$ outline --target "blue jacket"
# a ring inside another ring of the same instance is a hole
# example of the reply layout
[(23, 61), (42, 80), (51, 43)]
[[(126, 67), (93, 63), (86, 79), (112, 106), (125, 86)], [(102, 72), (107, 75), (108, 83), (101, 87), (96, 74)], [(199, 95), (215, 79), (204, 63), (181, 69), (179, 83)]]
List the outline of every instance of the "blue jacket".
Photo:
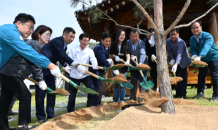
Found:
[[(67, 47), (64, 49), (64, 39), (61, 35), (61, 37), (57, 37), (53, 39), (47, 44), (44, 45), (41, 50), (41, 54), (42, 54), (48, 58), (49, 58), (50, 61), (55, 64), (56, 64), (58, 60), (59, 61), (61, 65), (65, 66), (65, 62), (69, 64), (70, 65), (71, 65), (73, 61), (66, 53)], [(51, 73), (50, 72), (48, 69), (43, 69), (43, 74), (47, 75)]]
[(166, 44), (168, 54), (170, 59), (174, 59), (176, 62), (177, 63), (178, 63), (180, 67), (184, 69), (184, 68), (188, 67), (191, 63), (191, 62), (188, 50), (185, 42), (179, 37), (178, 38), (174, 43), (173, 43), (171, 39), (169, 38), (167, 39)]
[(49, 59), (35, 51), (31, 46), (26, 44), (23, 39), (15, 24), (7, 24), (0, 26), (0, 68), (2, 68), (9, 59), (16, 57), (19, 55), (20, 55), (27, 59), (33, 63), (42, 67), (45, 68), (51, 63), (49, 60)]
[(195, 35), (193, 35), (190, 39), (190, 46), (191, 54), (193, 55), (197, 55), (202, 57), (201, 61), (208, 62), (213, 60), (217, 60), (218, 58), (218, 50), (213, 38), (213, 37), (210, 33), (202, 31), (201, 32), (201, 33), (199, 37), (199, 44), (197, 41), (195, 37)]

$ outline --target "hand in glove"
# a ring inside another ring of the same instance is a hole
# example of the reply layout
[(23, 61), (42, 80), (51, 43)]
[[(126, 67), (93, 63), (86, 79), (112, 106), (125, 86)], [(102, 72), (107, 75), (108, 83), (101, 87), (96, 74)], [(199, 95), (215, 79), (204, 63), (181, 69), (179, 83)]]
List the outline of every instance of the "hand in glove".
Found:
[(97, 65), (92, 65), (92, 67), (94, 70), (98, 70)]
[(153, 63), (154, 61), (155, 59), (156, 61), (156, 56), (153, 54), (152, 53), (151, 60)]
[(80, 64), (77, 68), (78, 71), (82, 73), (85, 73), (84, 69), (86, 69), (81, 65)]
[(130, 60), (127, 60), (125, 63), (126, 66), (129, 66), (130, 62)]
[(175, 60), (173, 59), (172, 58), (169, 64), (172, 66), (175, 64)]
[(171, 72), (176, 72), (177, 70), (177, 65), (175, 65), (177, 64), (173, 65)]
[(119, 56), (115, 56), (115, 61), (119, 62), (119, 58), (120, 60)]
[(131, 56), (131, 57), (134, 61), (136, 58), (136, 56), (132, 55)]
[(197, 55), (192, 55), (193, 60), (194, 59), (198, 57)]
[(44, 81), (40, 81), (39, 84), (39, 88), (43, 90), (46, 90), (47, 86), (45, 82)]
[(108, 62), (112, 65), (113, 65), (113, 60), (111, 59), (107, 59)]
[(141, 62), (137, 65), (140, 65), (144, 63)]
[(201, 59), (202, 58), (198, 57), (193, 60), (195, 61), (200, 61)]
[(59, 67), (54, 68), (56, 69), (50, 70), (52, 75), (53, 75), (59, 78), (61, 77), (61, 72), (59, 68)]
[(116, 75), (120, 74), (119, 73), (119, 71), (117, 70), (113, 70), (113, 73)]

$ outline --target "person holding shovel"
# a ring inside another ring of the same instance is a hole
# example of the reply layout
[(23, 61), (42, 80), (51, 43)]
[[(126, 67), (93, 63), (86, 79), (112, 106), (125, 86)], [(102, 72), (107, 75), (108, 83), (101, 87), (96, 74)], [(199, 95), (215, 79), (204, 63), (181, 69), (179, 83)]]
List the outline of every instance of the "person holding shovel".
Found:
[(156, 48), (155, 43), (154, 36), (153, 36), (155, 33), (153, 28), (149, 28), (147, 31), (151, 33), (150, 35), (146, 35), (147, 39), (146, 37), (143, 41), (145, 42), (146, 50), (146, 54), (148, 57), (148, 64), (151, 68), (150, 72), (151, 80), (153, 81), (154, 85), (155, 86), (151, 89), (155, 91), (156, 91), (157, 87), (157, 65), (155, 61), (153, 60), (156, 60)]
[(173, 97), (177, 97), (185, 99), (186, 97), (187, 79), (187, 68), (191, 63), (191, 62), (188, 50), (186, 44), (179, 36), (179, 29), (175, 29), (171, 31), (170, 30), (169, 36), (171, 37), (167, 39), (166, 44), (167, 50), (170, 60), (170, 65), (172, 66), (172, 70), (170, 70), (174, 73), (176, 73), (176, 75), (182, 77), (183, 79), (183, 81), (179, 82), (176, 88), (176, 95)]
[[(97, 45), (95, 46), (93, 50), (99, 66), (103, 66), (110, 67), (112, 62), (112, 59), (108, 59), (109, 57), (109, 48), (111, 44), (111, 35), (108, 33), (103, 33), (102, 35), (101, 42)], [(91, 105), (95, 106), (99, 106), (101, 103), (102, 94), (103, 89), (103, 85), (102, 81), (93, 77), (91, 77), (94, 85), (94, 90), (98, 92), (100, 94), (98, 95), (94, 95), (93, 104)], [(95, 70), (91, 68), (90, 67), (90, 71), (95, 74), (99, 76), (104, 77), (105, 73), (105, 70)]]
[[(113, 59), (114, 60), (114, 64), (123, 63), (118, 61), (120, 60), (118, 59), (122, 59), (127, 62), (125, 63), (127, 66), (122, 68), (118, 70), (114, 70), (113, 73), (113, 77), (114, 77), (120, 73), (124, 75), (125, 78), (127, 73), (128, 68), (129, 67), (127, 67), (130, 62), (130, 53), (128, 43), (127, 45), (126, 32), (123, 30), (119, 30), (116, 35), (115, 42), (112, 43), (111, 46), (109, 54), (109, 57)], [(126, 88), (122, 86), (121, 87), (119, 83), (114, 83), (113, 86), (113, 102), (118, 102), (119, 98), (121, 102), (124, 102), (125, 100)]]
[[(131, 56), (136, 56), (138, 60), (138, 64), (147, 64), (146, 55), (145, 49), (146, 49), (144, 41), (142, 41), (139, 37), (139, 32), (137, 30), (133, 29), (132, 29), (129, 34), (130, 39), (128, 40), (127, 41), (127, 42), (129, 46)], [(143, 79), (141, 75), (138, 70), (130, 70), (131, 76), (131, 83), (134, 87), (131, 89), (130, 96), (130, 100), (136, 100), (136, 96), (138, 80), (139, 82), (143, 82)], [(145, 89), (140, 85), (139, 84), (140, 93), (144, 93), (145, 91)], [(143, 73), (145, 77), (146, 80), (147, 78), (147, 70), (143, 70)], [(130, 65), (131, 64), (135, 66), (136, 66), (134, 62), (132, 61), (130, 61)], [(138, 97), (138, 101), (141, 102), (142, 99)]]
[[(79, 39), (80, 45), (77, 45), (75, 46), (71, 49), (69, 54), (70, 58), (72, 58), (76, 64), (82, 63), (83, 64), (89, 64), (90, 61), (94, 70), (97, 69), (98, 63), (96, 58), (92, 49), (88, 48), (89, 41), (90, 39), (89, 35), (82, 33), (81, 35), (80, 33)], [(93, 89), (94, 87), (93, 82), (90, 75), (85, 72), (84, 70), (88, 70), (88, 67), (84, 67), (80, 65), (81, 66), (72, 67), (70, 74), (70, 78), (75, 84), (79, 84), (82, 83), (88, 88)], [(75, 111), (75, 102), (76, 96), (78, 89), (72, 86), (70, 86), (70, 94), (67, 107), (68, 112), (72, 112)], [(94, 94), (88, 94), (87, 107), (93, 106), (92, 105), (92, 103)]]
[[(22, 71), (26, 71), (24, 70), (29, 68), (27, 68), (26, 64), (35, 64), (41, 66), (41, 67), (50, 69), (51, 74), (60, 77), (61, 73), (58, 67), (54, 64), (49, 61), (49, 59), (35, 51), (32, 47), (26, 44), (23, 38), (27, 38), (32, 32), (34, 28), (35, 20), (31, 15), (23, 13), (19, 13), (15, 18), (13, 24), (7, 24), (0, 26), (0, 60), (1, 58), (0, 66), (2, 87), (0, 101), (0, 130), (10, 130), (9, 128), (7, 116), (9, 106), (14, 95), (19, 101), (19, 106), (18, 125), (17, 130), (29, 130), (35, 128), (27, 124), (31, 122), (31, 94), (24, 82), (24, 78), (26, 78), (26, 75), (22, 75)], [(24, 64), (15, 64), (7, 61), (11, 60), (12, 61), (22, 57), (27, 60), (21, 62)], [(20, 73), (14, 73), (18, 66), (20, 68)], [(10, 69), (5, 66), (10, 66)], [(46, 84), (42, 85), (43, 86)]]
[(197, 21), (191, 24), (191, 30), (194, 35), (190, 38), (190, 48), (192, 56), (192, 59), (193, 57), (195, 61), (202, 61), (207, 63), (208, 64), (208, 67), (206, 67), (199, 68), (198, 81), (197, 94), (194, 98), (193, 96), (194, 99), (202, 97), (206, 97), (204, 96), (205, 82), (205, 78), (207, 75), (208, 69), (209, 66), (210, 70), (212, 79), (213, 88), (213, 92), (212, 99), (209, 101), (214, 101), (218, 100), (218, 50), (212, 35), (210, 33), (202, 31), (202, 28), (201, 21)]

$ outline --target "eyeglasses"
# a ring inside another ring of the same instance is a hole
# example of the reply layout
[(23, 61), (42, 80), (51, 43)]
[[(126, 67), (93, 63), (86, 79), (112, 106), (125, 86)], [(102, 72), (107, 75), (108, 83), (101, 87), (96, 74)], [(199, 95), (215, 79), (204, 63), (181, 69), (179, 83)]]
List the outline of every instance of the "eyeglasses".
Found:
[(89, 42), (89, 40), (81, 40), (84, 42)]
[(47, 36), (45, 37), (51, 38), (51, 35), (48, 33), (43, 35)]
[(32, 26), (25, 23), (22, 23), (29, 27), (29, 28), (32, 32), (34, 29)]
[(200, 27), (198, 26), (196, 27), (191, 27), (192, 30), (198, 29)]

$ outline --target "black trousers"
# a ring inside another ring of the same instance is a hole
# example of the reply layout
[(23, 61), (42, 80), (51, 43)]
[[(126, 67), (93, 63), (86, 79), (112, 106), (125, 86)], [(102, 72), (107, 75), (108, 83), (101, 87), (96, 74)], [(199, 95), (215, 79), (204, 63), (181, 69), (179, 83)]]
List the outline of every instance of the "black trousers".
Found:
[(177, 83), (176, 90), (176, 95), (182, 96), (186, 96), (187, 91), (186, 93), (187, 85), (187, 68), (182, 69), (184, 68), (182, 68), (178, 65), (176, 73), (176, 76), (179, 76), (183, 78), (183, 81)]
[(197, 93), (200, 94), (198, 93), (203, 92), (204, 94), (205, 84), (205, 77), (206, 77), (208, 72), (208, 68), (209, 66), (210, 70), (212, 79), (213, 89), (213, 96), (218, 96), (218, 60), (215, 60), (207, 62), (208, 65), (208, 67), (207, 67), (199, 68), (198, 81), (198, 86)]
[(157, 86), (157, 65), (154, 61), (153, 63), (151, 60), (149, 64), (151, 68), (150, 73), (151, 79), (154, 84), (153, 90), (155, 90), (156, 92)]
[(19, 101), (19, 110), (18, 121), (18, 125), (26, 125), (31, 122), (31, 94), (27, 87), (24, 83), (22, 78), (20, 77), (9, 76), (3, 75), (1, 73), (1, 79), (2, 85), (0, 101), (0, 130), (5, 130), (9, 129), (8, 120), (7, 116), (8, 110), (12, 100), (13, 96), (14, 95)]
[[(65, 91), (66, 89), (69, 93), (70, 91), (70, 84), (69, 83), (65, 81)], [(70, 74), (66, 72), (63, 74), (68, 78), (70, 78)]]
[[(73, 86), (71, 84), (70, 89), (70, 94), (68, 102), (68, 104), (67, 108), (68, 112), (72, 112), (75, 111), (75, 104), (76, 96), (78, 89), (77, 89)], [(92, 89), (94, 88), (92, 80), (90, 76), (88, 76), (82, 79), (78, 79), (70, 78), (74, 83), (78, 85), (82, 82), (86, 87)], [(92, 102), (93, 100), (94, 94), (88, 94), (87, 104), (87, 108), (88, 107), (92, 106)]]

